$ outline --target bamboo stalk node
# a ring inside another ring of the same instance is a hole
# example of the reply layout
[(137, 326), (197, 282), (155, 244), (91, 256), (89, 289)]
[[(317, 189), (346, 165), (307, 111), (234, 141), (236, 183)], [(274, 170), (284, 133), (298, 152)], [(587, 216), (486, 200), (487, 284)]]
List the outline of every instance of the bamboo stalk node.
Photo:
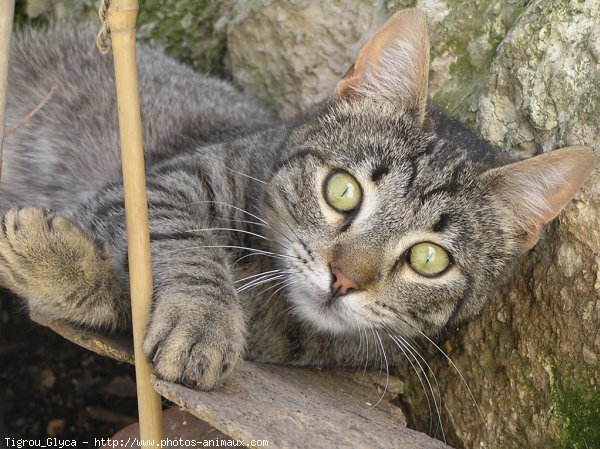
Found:
[(108, 21), (111, 37), (119, 33), (128, 33), (132, 31), (135, 33), (138, 10), (138, 7), (118, 8), (110, 5), (108, 12)]

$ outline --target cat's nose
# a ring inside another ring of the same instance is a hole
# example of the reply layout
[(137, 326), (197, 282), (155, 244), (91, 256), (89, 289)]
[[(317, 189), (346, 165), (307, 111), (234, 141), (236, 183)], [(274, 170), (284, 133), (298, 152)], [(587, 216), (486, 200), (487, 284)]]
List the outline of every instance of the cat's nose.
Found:
[(331, 293), (333, 298), (345, 295), (354, 290), (359, 290), (360, 288), (359, 283), (353, 280), (344, 274), (341, 270), (337, 268), (332, 266), (331, 268), (332, 278)]

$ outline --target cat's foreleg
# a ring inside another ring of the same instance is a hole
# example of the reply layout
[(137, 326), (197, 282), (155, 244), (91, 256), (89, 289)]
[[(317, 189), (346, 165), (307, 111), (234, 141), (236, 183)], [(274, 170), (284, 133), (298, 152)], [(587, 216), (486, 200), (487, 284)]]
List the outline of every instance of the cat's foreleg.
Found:
[[(211, 389), (218, 385), (219, 381), (232, 372), (245, 347), (245, 320), (232, 277), (230, 259), (226, 247), (232, 244), (221, 232), (211, 231), (211, 227), (224, 227), (214, 225), (215, 202), (230, 202), (234, 193), (220, 188), (217, 199), (195, 172), (190, 174), (176, 167), (166, 174), (149, 174), (147, 187), (154, 285), (152, 308), (143, 344), (144, 351), (151, 361), (157, 375), (166, 380), (182, 383), (196, 388)], [(92, 198), (77, 212), (85, 229), (90, 229), (96, 239), (110, 242), (114, 261), (124, 272), (127, 259), (125, 242), (124, 207), (121, 186), (112, 185), (107, 187)]]
[[(245, 321), (233, 282), (228, 255), (223, 247), (228, 245), (211, 232), (197, 233), (189, 230), (210, 227), (210, 206), (202, 211), (202, 199), (193, 212), (184, 207), (174, 191), (151, 177), (148, 188), (154, 284), (153, 303), (143, 346), (160, 378), (203, 389), (212, 389), (231, 372), (245, 349)], [(122, 186), (109, 185), (75, 209), (71, 215), (77, 219), (66, 218), (52, 211), (38, 208), (12, 209), (3, 216), (0, 232), (0, 285), (11, 290), (26, 300), (29, 308), (53, 319), (62, 320), (86, 327), (112, 331), (130, 328), (130, 306), (127, 281), (127, 254)], [(194, 188), (192, 179), (185, 190), (196, 198), (202, 198), (203, 187)]]
[(73, 324), (108, 331), (123, 330), (129, 327), (130, 308), (111, 260), (110, 248), (105, 244), (97, 243), (74, 222), (47, 209), (33, 208), (8, 210), (1, 219), (0, 240), (0, 285), (11, 290), (26, 300), (30, 309), (52, 319), (67, 321)]
[(241, 356), (245, 345), (245, 321), (230, 272), (230, 262), (222, 250), (204, 247), (215, 245), (207, 239), (189, 238), (162, 233), (153, 235), (153, 267), (155, 284), (153, 308), (147, 328), (143, 346), (145, 353), (152, 361), (156, 371), (163, 379), (179, 382), (199, 389), (210, 389), (215, 387), (221, 379), (230, 374)]

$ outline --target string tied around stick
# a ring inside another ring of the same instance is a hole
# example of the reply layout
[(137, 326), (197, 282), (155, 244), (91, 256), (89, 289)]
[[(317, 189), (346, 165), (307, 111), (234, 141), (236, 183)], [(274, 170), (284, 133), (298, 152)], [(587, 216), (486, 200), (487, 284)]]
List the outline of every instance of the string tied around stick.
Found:
[(96, 43), (98, 48), (100, 52), (104, 55), (108, 54), (111, 50), (112, 43), (111, 42), (111, 36), (110, 29), (108, 23), (108, 11), (110, 4), (110, 0), (101, 0), (100, 5), (98, 10), (98, 14), (101, 26), (97, 36)]

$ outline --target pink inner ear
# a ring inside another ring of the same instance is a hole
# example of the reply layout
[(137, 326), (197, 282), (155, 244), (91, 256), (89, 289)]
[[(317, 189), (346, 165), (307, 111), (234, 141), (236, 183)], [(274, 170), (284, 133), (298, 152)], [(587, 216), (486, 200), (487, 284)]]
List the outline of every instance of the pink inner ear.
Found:
[(522, 242), (524, 249), (528, 249), (536, 243), (542, 231), (565, 207), (583, 185), (593, 170), (594, 166), (594, 158), (591, 148), (582, 146), (575, 146), (561, 149), (523, 161), (493, 170), (495, 174), (500, 176), (500, 193), (503, 200), (512, 212), (515, 222), (515, 228), (523, 232)]
[[(578, 191), (582, 184), (575, 187), (570, 183), (566, 188), (556, 190), (544, 198), (549, 207), (547, 213), (541, 215), (542, 221), (548, 223), (559, 215), (559, 214)], [(584, 179), (588, 179), (586, 175)]]
[(423, 13), (414, 9), (400, 11), (392, 16), (369, 40), (363, 47), (355, 63), (341, 79), (335, 91), (335, 97), (358, 98), (367, 96), (389, 100), (413, 108), (422, 108), (426, 105), (429, 64), (429, 42), (426, 18)]

